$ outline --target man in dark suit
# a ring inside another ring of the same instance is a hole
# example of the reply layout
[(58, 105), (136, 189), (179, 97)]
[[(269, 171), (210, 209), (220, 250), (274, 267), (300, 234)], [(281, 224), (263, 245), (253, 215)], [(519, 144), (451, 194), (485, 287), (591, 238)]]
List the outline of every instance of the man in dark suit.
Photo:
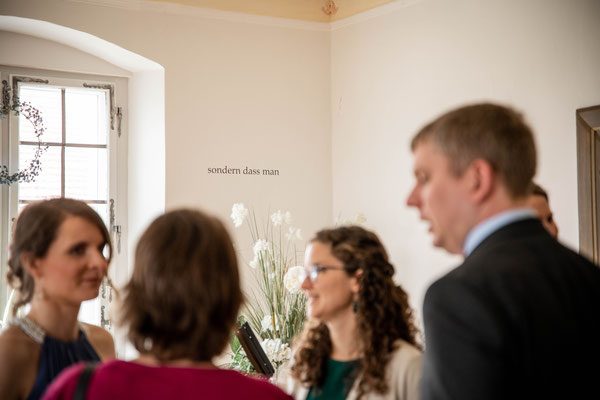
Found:
[(425, 296), (423, 313), (426, 344), (422, 386), (422, 400), (442, 399), (477, 400), (502, 399), (567, 399), (600, 398), (600, 269), (584, 258), (560, 244), (545, 230), (533, 210), (525, 206), (536, 167), (536, 152), (532, 133), (520, 114), (509, 108), (491, 104), (478, 104), (457, 109), (443, 115), (424, 127), (413, 139), (415, 185), (406, 202), (419, 210), (421, 218), (429, 223), (434, 245), (465, 256), (463, 264), (432, 284)]

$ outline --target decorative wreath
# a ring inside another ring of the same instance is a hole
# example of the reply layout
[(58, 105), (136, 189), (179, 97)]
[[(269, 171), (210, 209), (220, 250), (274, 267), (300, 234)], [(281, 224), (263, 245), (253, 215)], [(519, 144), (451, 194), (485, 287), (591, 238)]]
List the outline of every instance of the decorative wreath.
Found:
[(34, 134), (38, 141), (34, 156), (28, 167), (23, 170), (9, 174), (7, 165), (0, 165), (0, 184), (4, 184), (8, 185), (18, 182), (33, 182), (41, 171), (40, 156), (48, 149), (48, 145), (41, 140), (41, 136), (45, 130), (42, 118), (38, 109), (32, 106), (30, 102), (20, 102), (17, 96), (13, 96), (11, 104), (10, 97), (10, 87), (5, 79), (3, 82), (3, 96), (0, 106), (0, 119), (4, 119), (12, 110), (16, 116), (23, 115), (33, 126), (34, 130)]

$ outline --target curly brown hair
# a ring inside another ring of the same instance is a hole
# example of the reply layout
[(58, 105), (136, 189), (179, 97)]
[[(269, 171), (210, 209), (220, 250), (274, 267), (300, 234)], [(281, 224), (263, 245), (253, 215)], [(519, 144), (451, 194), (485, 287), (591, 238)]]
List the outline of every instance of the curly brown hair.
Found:
[[(398, 344), (397, 340), (402, 339), (420, 349), (421, 347), (417, 340), (418, 330), (414, 322), (413, 312), (409, 304), (407, 293), (393, 282), (394, 268), (389, 262), (387, 253), (376, 234), (357, 226), (320, 230), (311, 241), (330, 245), (332, 254), (344, 264), (344, 269), (349, 276), (353, 276), (359, 269), (363, 272), (357, 276), (360, 284), (357, 301), (357, 330), (363, 355), (359, 363), (360, 380), (358, 384), (358, 398), (369, 392), (384, 394), (389, 390), (385, 377), (386, 366)], [(332, 345), (328, 328), (324, 323), (308, 323), (296, 351), (291, 372), (293, 377), (302, 383), (314, 387), (322, 387), (325, 380), (325, 366), (332, 349)]]

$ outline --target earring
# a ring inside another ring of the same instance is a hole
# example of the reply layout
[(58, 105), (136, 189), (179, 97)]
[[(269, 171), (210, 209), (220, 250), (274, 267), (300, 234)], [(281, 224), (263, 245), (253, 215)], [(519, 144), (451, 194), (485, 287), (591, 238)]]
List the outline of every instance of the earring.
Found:
[(37, 301), (41, 301), (44, 300), (45, 297), (43, 291), (40, 289), (34, 293), (34, 297)]
[(40, 277), (37, 283), (34, 279), (32, 300), (41, 301), (42, 301), (46, 298), (43, 287), (44, 279), (43, 277)]
[(358, 309), (358, 303), (357, 299), (354, 299), (353, 304), (353, 312), (356, 313), (357, 313)]

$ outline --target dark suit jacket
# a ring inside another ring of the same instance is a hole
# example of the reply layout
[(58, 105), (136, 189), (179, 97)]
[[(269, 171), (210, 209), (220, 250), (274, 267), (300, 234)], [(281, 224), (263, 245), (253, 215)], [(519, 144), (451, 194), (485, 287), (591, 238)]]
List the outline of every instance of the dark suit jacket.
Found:
[(584, 258), (560, 244), (548, 234), (537, 219), (527, 219), (507, 225), (487, 237), (465, 260), (463, 264), (432, 284), (426, 294), (424, 302), (424, 320), (426, 344), (423, 377), (421, 387), (423, 400), (442, 399), (575, 399), (600, 398), (600, 269)]

